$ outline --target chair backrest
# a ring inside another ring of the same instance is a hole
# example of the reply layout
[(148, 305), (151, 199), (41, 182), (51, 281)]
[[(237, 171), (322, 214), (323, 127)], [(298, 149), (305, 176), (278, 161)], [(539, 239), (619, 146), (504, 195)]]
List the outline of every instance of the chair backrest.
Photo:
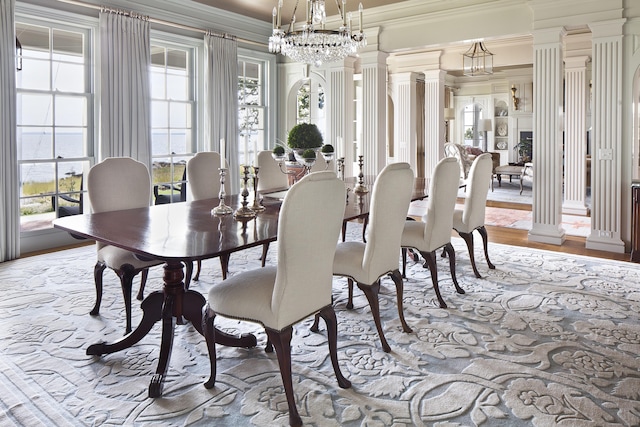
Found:
[(294, 323), (325, 306), (331, 304), (333, 264), (335, 251), (344, 216), (346, 193), (344, 183), (331, 172), (318, 172), (304, 177), (289, 189), (280, 209), (278, 228), (278, 255), (276, 281), (272, 297), (272, 309), (277, 320), (277, 325), (264, 325), (278, 329)]
[(379, 277), (386, 272), (390, 272), (398, 268), (398, 254), (400, 253), (402, 233), (411, 200), (413, 189), (414, 174), (408, 163), (400, 162), (387, 165), (376, 178), (371, 195), (369, 214), (369, 221), (367, 227), (367, 240), (363, 260), (363, 270), (368, 272), (369, 278), (369, 283), (373, 283)]
[(444, 152), (446, 157), (454, 157), (458, 162), (460, 170), (460, 179), (467, 179), (469, 170), (471, 165), (471, 161), (469, 160), (467, 151), (466, 151), (465, 147), (459, 144), (451, 143), (447, 143), (444, 148)]
[(452, 157), (445, 157), (439, 161), (435, 168), (431, 179), (428, 197), (427, 211), (424, 217), (425, 225), (424, 237), (430, 250), (435, 250), (449, 242), (450, 242), (453, 225), (453, 214), (455, 207), (459, 185), (459, 167), (456, 159)]
[(258, 191), (261, 191), (273, 189), (281, 189), (288, 188), (289, 184), (287, 175), (281, 171), (279, 166), (273, 157), (271, 151), (259, 151), (257, 158), (257, 162), (259, 169), (258, 178)]
[(483, 225), (485, 220), (485, 211), (487, 196), (492, 176), (492, 171), (493, 167), (492, 158), (490, 153), (486, 153), (476, 157), (472, 165), (469, 174), (468, 185), (462, 218), (462, 222), (472, 229)]
[(149, 206), (151, 201), (151, 181), (147, 165), (128, 157), (110, 157), (92, 167), (87, 174), (87, 191), (92, 212), (96, 213), (110, 211), (130, 209)]
[[(186, 170), (187, 172), (187, 199), (192, 201), (218, 197), (220, 189), (220, 175), (219, 171), (220, 163), (220, 155), (216, 152), (199, 152), (187, 162)], [(225, 178), (225, 193), (229, 195), (229, 180), (235, 178), (228, 175)]]
[(318, 156), (316, 161), (310, 170), (310, 173), (321, 171), (331, 171), (335, 173), (336, 172), (335, 161), (333, 159), (329, 161), (329, 165), (327, 167), (327, 164), (322, 154), (318, 153), (317, 156)]

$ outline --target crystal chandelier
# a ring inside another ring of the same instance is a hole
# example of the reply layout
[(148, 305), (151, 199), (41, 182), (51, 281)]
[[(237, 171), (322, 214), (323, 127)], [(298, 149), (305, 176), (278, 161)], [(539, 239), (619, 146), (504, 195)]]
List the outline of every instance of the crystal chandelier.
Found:
[(312, 64), (319, 66), (324, 63), (334, 62), (342, 60), (347, 56), (356, 53), (357, 49), (366, 45), (366, 38), (362, 29), (363, 22), (362, 18), (363, 8), (361, 2), (359, 6), (359, 27), (357, 31), (352, 30), (352, 23), (351, 12), (346, 13), (346, 0), (336, 1), (341, 20), (341, 24), (338, 30), (331, 30), (325, 29), (326, 16), (325, 5), (325, 0), (303, 0), (306, 4), (306, 21), (300, 30), (294, 30), (295, 20), (295, 14), (300, 0), (296, 0), (296, 2), (291, 21), (287, 29), (283, 30), (281, 24), (281, 11), (284, 0), (279, 0), (278, 7), (273, 9), (273, 32), (269, 40), (269, 50), (273, 53), (280, 53), (297, 62)]
[(486, 49), (483, 42), (475, 42), (467, 52), (463, 56), (463, 74), (467, 76), (488, 75), (493, 73), (493, 54)]

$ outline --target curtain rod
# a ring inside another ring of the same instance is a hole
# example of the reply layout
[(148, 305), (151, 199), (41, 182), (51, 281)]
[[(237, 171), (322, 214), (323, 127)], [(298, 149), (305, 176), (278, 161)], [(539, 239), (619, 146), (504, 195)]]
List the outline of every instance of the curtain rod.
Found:
[[(177, 23), (149, 17), (148, 20), (149, 22), (171, 27), (212, 35), (220, 35), (210, 30), (206, 30)], [(65, 3), (101, 11), (106, 8), (104, 7), (76, 0), (56, 0), (59, 2)], [(242, 38), (238, 38), (234, 36), (238, 42), (262, 47), (266, 47), (266, 44)], [(106, 10), (111, 10), (107, 6)]]

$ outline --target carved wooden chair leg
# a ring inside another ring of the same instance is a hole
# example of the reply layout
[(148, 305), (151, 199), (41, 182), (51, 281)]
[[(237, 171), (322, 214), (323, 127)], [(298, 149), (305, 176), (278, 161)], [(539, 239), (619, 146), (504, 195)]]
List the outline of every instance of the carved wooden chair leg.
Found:
[(469, 256), (471, 265), (475, 275), (478, 278), (482, 278), (478, 270), (475, 262), (473, 237), (473, 233), (467, 233), (457, 232), (462, 237), (465, 242), (468, 249)]
[(347, 283), (348, 289), (348, 300), (346, 306), (347, 309), (353, 309), (354, 305), (353, 304), (353, 280), (350, 278), (348, 278), (348, 285)]
[(319, 314), (324, 320), (326, 324), (329, 350), (331, 361), (338, 383), (341, 388), (350, 388), (352, 383), (343, 376), (338, 363), (337, 352), (337, 320), (333, 306), (327, 306), (320, 310)]
[(136, 297), (137, 300), (142, 301), (144, 298), (144, 292), (148, 275), (148, 269), (143, 269), (141, 272), (141, 281), (137, 296)]
[(269, 243), (264, 243), (263, 246), (262, 254), (260, 259), (261, 261), (261, 266), (265, 268), (267, 255), (269, 248)]
[(198, 260), (196, 261), (197, 265), (196, 273), (192, 280), (197, 281), (199, 280), (199, 277), (201, 269), (201, 260)]
[(402, 273), (402, 277), (406, 279), (406, 274), (407, 254), (407, 248), (403, 248), (405, 247), (401, 248), (402, 258), (402, 269), (403, 267)]
[(364, 285), (357, 283), (358, 287), (363, 291), (369, 303), (372, 313), (377, 330), (381, 341), (383, 350), (390, 353), (391, 349), (384, 335), (381, 324), (379, 305), (378, 297), (380, 285), (380, 281), (378, 280), (371, 285)]
[(495, 265), (490, 261), (488, 251), (488, 237), (487, 232), (485, 226), (478, 227), (478, 231), (481, 236), (483, 240), (483, 244), (485, 256), (488, 266), (491, 269), (495, 269)]
[(215, 338), (214, 320), (216, 315), (211, 309), (210, 311), (208, 303), (203, 309), (202, 327), (206, 342), (210, 361), (210, 378), (204, 383), (205, 388), (209, 389), (214, 388), (216, 376), (216, 361)]
[(449, 262), (451, 277), (457, 292), (460, 294), (465, 294), (465, 292), (459, 285), (457, 279), (455, 267), (455, 251), (451, 243), (447, 243), (445, 246), (445, 250), (446, 250), (449, 257)]
[(275, 348), (279, 364), (281, 376), (289, 409), (289, 418), (290, 426), (302, 426), (302, 421), (296, 406), (292, 382), (291, 357), (291, 348), (290, 344), (293, 330), (291, 326), (279, 331), (268, 328), (265, 328), (267, 335)]
[(96, 291), (96, 300), (94, 306), (90, 312), (91, 315), (98, 315), (101, 303), (103, 288), (103, 273), (106, 268), (106, 264), (102, 262), (97, 262), (94, 267), (94, 280)]
[(120, 270), (116, 270), (121, 281), (121, 285), (125, 304), (126, 322), (125, 334), (131, 333), (132, 328), (131, 324), (132, 310), (132, 285), (136, 272), (134, 268), (130, 265), (126, 264), (127, 265), (122, 266)]
[(435, 255), (435, 251), (431, 252), (422, 252), (421, 250), (421, 254), (425, 259), (427, 264), (430, 270), (432, 282), (432, 284), (441, 308), (448, 308), (442, 297), (440, 291), (438, 281), (437, 268)]
[(399, 316), (403, 329), (403, 331), (409, 333), (413, 332), (412, 330), (406, 322), (404, 317), (403, 302), (403, 280), (399, 270), (395, 270), (389, 274), (389, 275), (394, 282), (396, 286), (397, 302)]

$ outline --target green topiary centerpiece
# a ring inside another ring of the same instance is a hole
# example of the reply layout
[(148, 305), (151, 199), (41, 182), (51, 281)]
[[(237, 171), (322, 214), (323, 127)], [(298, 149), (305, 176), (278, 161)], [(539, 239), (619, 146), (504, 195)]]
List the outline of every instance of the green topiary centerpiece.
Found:
[(330, 144), (326, 144), (322, 146), (321, 151), (321, 152), (325, 154), (330, 154), (335, 152), (334, 147)]
[(315, 124), (301, 123), (293, 127), (289, 132), (287, 142), (288, 146), (293, 149), (317, 149), (323, 145), (323, 138), (321, 132)]

